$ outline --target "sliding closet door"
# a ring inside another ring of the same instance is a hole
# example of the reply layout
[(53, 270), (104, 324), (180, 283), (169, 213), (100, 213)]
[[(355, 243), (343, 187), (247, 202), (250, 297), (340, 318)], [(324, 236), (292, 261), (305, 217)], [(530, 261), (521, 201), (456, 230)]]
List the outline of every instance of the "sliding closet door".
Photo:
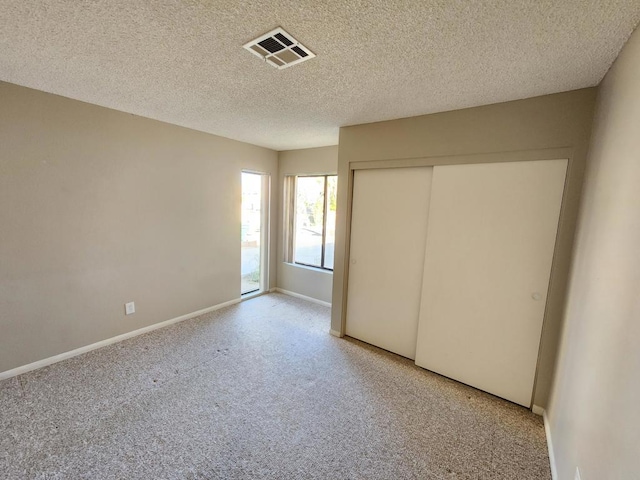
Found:
[(356, 170), (354, 178), (346, 330), (347, 335), (409, 358), (415, 358), (415, 350), (427, 227), (427, 221), (432, 171), (432, 167)]
[(520, 162), (434, 167), (416, 359), (418, 365), (525, 406), (530, 406), (553, 254), (567, 165), (567, 160)]

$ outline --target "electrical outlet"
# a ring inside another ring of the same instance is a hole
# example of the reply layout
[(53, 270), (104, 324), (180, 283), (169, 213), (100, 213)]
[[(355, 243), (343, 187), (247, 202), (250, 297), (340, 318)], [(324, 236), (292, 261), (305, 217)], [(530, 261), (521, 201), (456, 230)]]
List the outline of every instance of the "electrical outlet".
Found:
[(129, 302), (125, 304), (125, 314), (128, 315), (135, 313), (135, 303), (133, 302)]
[(580, 472), (578, 467), (576, 467), (576, 470), (574, 480), (581, 480), (581, 477)]

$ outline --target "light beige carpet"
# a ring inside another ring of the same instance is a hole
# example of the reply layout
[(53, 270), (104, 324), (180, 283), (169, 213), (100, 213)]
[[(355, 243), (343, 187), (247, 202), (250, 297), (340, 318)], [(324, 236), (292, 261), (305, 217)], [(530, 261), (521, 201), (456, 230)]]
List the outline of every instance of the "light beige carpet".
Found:
[(279, 294), (270, 294), (104, 348), (0, 383), (0, 478), (17, 479), (493, 479), (551, 479), (542, 420), (522, 408), (416, 367), (410, 361), (353, 340), (335, 338), (329, 335), (329, 309)]

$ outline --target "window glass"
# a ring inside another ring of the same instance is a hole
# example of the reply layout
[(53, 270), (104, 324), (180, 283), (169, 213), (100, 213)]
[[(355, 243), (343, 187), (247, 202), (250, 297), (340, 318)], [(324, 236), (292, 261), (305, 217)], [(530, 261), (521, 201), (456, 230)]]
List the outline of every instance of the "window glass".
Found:
[(290, 243), (293, 256), (293, 262), (325, 269), (333, 270), (334, 262), (336, 210), (337, 184), (337, 175), (332, 175), (296, 176), (294, 199), (294, 230)]
[(325, 201), (324, 203), (325, 176), (297, 177), (296, 194), (296, 214), (295, 221), (294, 262), (302, 264), (321, 267), (322, 263), (324, 217)]

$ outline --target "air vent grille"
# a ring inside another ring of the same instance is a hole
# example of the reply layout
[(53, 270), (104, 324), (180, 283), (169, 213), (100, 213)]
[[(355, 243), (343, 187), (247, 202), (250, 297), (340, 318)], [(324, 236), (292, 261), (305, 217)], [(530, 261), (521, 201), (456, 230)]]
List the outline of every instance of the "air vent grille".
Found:
[(307, 56), (308, 54), (300, 48), (297, 46), (295, 46), (290, 49), (299, 55), (299, 56), (303, 58)]
[(315, 57), (315, 55), (306, 47), (298, 42), (293, 36), (286, 32), (281, 28), (277, 28), (244, 45), (245, 49), (264, 60), (270, 65), (278, 69), (284, 69)]
[(274, 35), (274, 39), (275, 38), (279, 41), (286, 46), (290, 46), (293, 45), (293, 42), (288, 38), (281, 33), (278, 33)]
[(286, 48), (282, 44), (277, 41), (272, 37), (270, 37), (258, 43), (261, 46), (265, 49), (272, 53), (275, 53)]

